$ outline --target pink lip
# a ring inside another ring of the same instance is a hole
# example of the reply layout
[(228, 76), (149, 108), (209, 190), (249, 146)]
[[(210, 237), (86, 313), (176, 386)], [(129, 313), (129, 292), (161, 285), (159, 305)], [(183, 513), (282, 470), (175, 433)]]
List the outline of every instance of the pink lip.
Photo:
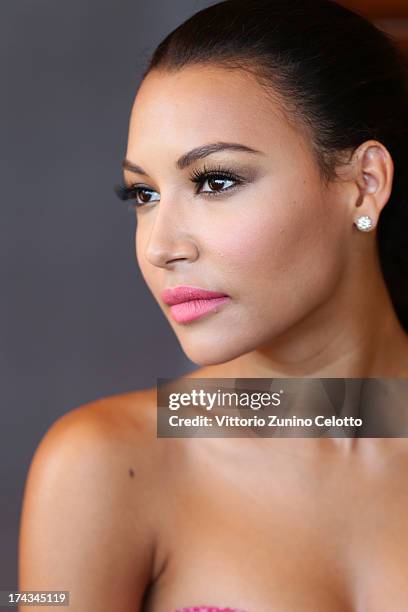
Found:
[(188, 286), (180, 286), (178, 287), (165, 289), (162, 293), (162, 298), (165, 303), (170, 306), (170, 311), (174, 320), (179, 323), (187, 323), (200, 317), (216, 309), (222, 304), (228, 302), (231, 298), (226, 294), (219, 292), (205, 290), (198, 287)]

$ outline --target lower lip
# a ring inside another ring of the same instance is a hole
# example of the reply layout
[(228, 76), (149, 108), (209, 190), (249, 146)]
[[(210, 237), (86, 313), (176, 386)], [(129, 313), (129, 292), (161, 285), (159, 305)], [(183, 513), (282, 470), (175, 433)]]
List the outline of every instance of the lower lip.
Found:
[(193, 300), (170, 306), (170, 311), (173, 318), (177, 323), (188, 323), (201, 317), (212, 311), (217, 310), (218, 307), (225, 303), (229, 302), (231, 298), (227, 296), (210, 299), (203, 299)]

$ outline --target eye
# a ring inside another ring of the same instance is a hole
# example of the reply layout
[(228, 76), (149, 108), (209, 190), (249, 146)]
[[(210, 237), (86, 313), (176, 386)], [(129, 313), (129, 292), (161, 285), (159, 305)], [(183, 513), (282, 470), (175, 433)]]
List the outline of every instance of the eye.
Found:
[[(143, 186), (135, 186), (133, 189), (134, 195), (133, 197), (135, 200), (136, 205), (143, 205), (152, 202), (159, 201), (160, 199), (159, 193), (155, 191)], [(158, 196), (156, 199), (152, 194), (157, 194)]]
[[(190, 180), (197, 185), (195, 192), (198, 196), (200, 194), (211, 197), (220, 196), (226, 192), (235, 188), (247, 182), (243, 177), (238, 175), (231, 170), (219, 166), (212, 168), (205, 167), (201, 170), (194, 170), (190, 176)], [(129, 208), (139, 208), (151, 203), (159, 201), (160, 197), (159, 193), (142, 184), (134, 184), (129, 187), (122, 185), (116, 185), (114, 188), (116, 195), (122, 200), (135, 200)], [(203, 189), (206, 185), (208, 189)]]
[[(206, 179), (200, 182), (200, 189), (199, 193), (209, 193), (220, 192), (224, 191), (229, 188), (234, 184), (233, 180), (220, 174), (216, 175), (208, 175)], [(204, 189), (203, 186), (208, 183), (209, 189)], [(225, 183), (230, 183), (230, 185), (225, 186)]]
[(156, 198), (152, 198), (152, 194), (160, 195), (157, 192), (145, 186), (136, 184), (129, 187), (122, 185), (117, 185), (113, 188), (116, 194), (121, 200), (134, 200), (134, 203), (130, 205), (132, 208), (136, 207), (140, 207), (153, 202), (159, 201), (160, 197)]
[[(244, 179), (228, 169), (223, 168), (219, 166), (219, 167), (210, 169), (205, 167), (201, 170), (196, 170), (191, 174), (190, 178), (197, 186), (196, 193), (208, 196), (216, 196), (236, 187), (236, 186), (245, 182)], [(209, 189), (204, 189), (202, 188), (207, 185)]]

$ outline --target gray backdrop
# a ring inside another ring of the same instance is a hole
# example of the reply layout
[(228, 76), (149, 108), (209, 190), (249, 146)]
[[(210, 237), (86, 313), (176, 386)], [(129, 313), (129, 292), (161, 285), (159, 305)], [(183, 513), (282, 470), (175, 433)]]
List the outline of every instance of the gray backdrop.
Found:
[(141, 72), (150, 53), (163, 36), (191, 14), (213, 2), (180, 0), (1, 0), (0, 15), (1, 107), (0, 156), (2, 204), (0, 230), (1, 267), (0, 336), (1, 413), (2, 438), (0, 464), (1, 490), (0, 521), (0, 589), (16, 589), (18, 529), (24, 481), (34, 450), (51, 423), (73, 407), (102, 396), (156, 385), (156, 376), (171, 377), (197, 368), (184, 355), (171, 329), (145, 285), (136, 264), (134, 249), (134, 215), (113, 194), (112, 186), (121, 180), (120, 163), (125, 152), (129, 113)]

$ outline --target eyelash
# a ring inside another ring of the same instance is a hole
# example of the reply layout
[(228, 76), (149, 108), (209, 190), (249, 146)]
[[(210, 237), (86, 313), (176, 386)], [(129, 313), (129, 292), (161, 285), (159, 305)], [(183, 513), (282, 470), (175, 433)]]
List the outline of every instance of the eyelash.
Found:
[[(212, 197), (222, 196), (222, 194), (246, 182), (244, 178), (238, 175), (231, 170), (220, 166), (208, 168), (204, 165), (202, 170), (195, 169), (189, 176), (190, 180), (198, 186), (195, 191), (196, 195), (202, 195)], [(122, 185), (117, 185), (114, 189), (118, 197), (123, 201), (130, 200), (136, 200), (140, 191), (151, 192), (155, 191), (145, 186), (136, 184), (129, 187)], [(200, 192), (199, 190), (205, 183), (208, 179), (230, 180), (235, 182), (235, 185), (226, 188), (220, 191), (212, 191)], [(151, 202), (135, 202), (129, 205), (131, 209), (143, 207)]]

